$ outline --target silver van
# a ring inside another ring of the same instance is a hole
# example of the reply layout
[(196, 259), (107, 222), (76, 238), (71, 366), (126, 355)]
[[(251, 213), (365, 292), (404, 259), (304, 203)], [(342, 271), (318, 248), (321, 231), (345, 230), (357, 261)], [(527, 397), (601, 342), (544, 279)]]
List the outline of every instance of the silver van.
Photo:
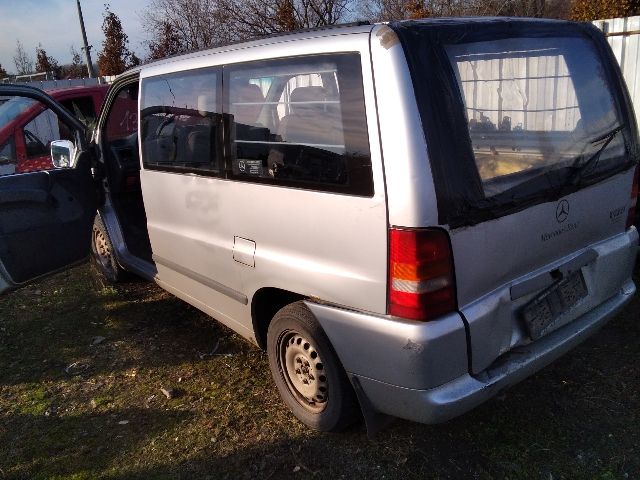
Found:
[(362, 416), (372, 430), (390, 416), (433, 424), (458, 416), (550, 363), (593, 333), (627, 304), (636, 291), (632, 278), (639, 236), (633, 222), (638, 191), (638, 132), (628, 94), (615, 59), (601, 34), (593, 26), (561, 21), (519, 19), (467, 18), (350, 25), (282, 35), (176, 57), (139, 67), (120, 76), (110, 90), (91, 141), (74, 117), (42, 92), (23, 86), (0, 86), (1, 96), (25, 96), (51, 109), (73, 137), (50, 143), (55, 170), (0, 177), (0, 290), (7, 291), (86, 258), (91, 247), (94, 260), (108, 280), (119, 281), (128, 271), (152, 281), (208, 314), (267, 351), (271, 372), (285, 403), (302, 422), (318, 430), (340, 430)]

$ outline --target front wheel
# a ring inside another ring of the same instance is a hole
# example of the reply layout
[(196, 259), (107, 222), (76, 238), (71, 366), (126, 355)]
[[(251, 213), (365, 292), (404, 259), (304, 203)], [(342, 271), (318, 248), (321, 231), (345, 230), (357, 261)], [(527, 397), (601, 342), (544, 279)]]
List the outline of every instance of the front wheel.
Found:
[(284, 401), (297, 418), (311, 428), (322, 431), (341, 431), (359, 418), (358, 406), (355, 394), (339, 361), (328, 339), (313, 315), (302, 301), (285, 306), (277, 312), (269, 326), (267, 338), (267, 350), (270, 368), (277, 387)]
[(95, 215), (91, 243), (91, 252), (92, 262), (97, 270), (99, 275), (105, 279), (109, 283), (116, 283), (121, 281), (126, 278), (126, 273), (118, 264), (114, 252), (114, 248), (109, 237), (106, 229), (99, 215)]

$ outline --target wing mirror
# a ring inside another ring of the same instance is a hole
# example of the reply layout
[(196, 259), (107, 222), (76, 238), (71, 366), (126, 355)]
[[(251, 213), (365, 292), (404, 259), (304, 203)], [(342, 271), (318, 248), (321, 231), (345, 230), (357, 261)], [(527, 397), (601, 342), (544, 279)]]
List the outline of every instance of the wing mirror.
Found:
[(54, 168), (70, 168), (74, 166), (76, 150), (75, 145), (70, 140), (55, 140), (51, 142), (51, 157)]

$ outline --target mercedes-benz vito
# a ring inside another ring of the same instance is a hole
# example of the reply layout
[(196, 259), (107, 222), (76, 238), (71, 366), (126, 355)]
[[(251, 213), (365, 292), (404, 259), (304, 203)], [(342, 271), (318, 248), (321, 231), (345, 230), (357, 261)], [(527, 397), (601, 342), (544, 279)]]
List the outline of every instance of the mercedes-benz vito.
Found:
[(34, 278), (81, 260), (90, 252), (106, 277), (115, 282), (127, 271), (146, 277), (267, 350), (272, 376), (289, 409), (308, 426), (325, 431), (345, 428), (362, 413), (371, 427), (384, 415), (431, 423), (458, 416), (564, 354), (620, 311), (636, 292), (632, 278), (639, 233), (632, 224), (638, 192), (638, 133), (629, 97), (616, 62), (602, 34), (592, 26), (562, 21), (482, 18), (413, 21), (385, 24), (362, 24), (292, 33), (170, 58), (125, 72), (111, 87), (91, 144), (85, 141), (82, 125), (43, 93), (24, 87), (1, 86), (0, 95), (26, 96), (49, 106), (76, 137), (52, 143), (55, 170), (0, 177), (0, 290), (11, 290)]

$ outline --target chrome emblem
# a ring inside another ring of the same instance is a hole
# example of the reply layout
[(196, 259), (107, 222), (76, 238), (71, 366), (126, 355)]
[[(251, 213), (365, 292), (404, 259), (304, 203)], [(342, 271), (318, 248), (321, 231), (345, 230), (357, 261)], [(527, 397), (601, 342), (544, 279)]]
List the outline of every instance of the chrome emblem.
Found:
[(565, 198), (558, 203), (556, 210), (556, 218), (558, 222), (558, 223), (562, 223), (568, 218), (570, 209), (569, 207), (569, 203)]

